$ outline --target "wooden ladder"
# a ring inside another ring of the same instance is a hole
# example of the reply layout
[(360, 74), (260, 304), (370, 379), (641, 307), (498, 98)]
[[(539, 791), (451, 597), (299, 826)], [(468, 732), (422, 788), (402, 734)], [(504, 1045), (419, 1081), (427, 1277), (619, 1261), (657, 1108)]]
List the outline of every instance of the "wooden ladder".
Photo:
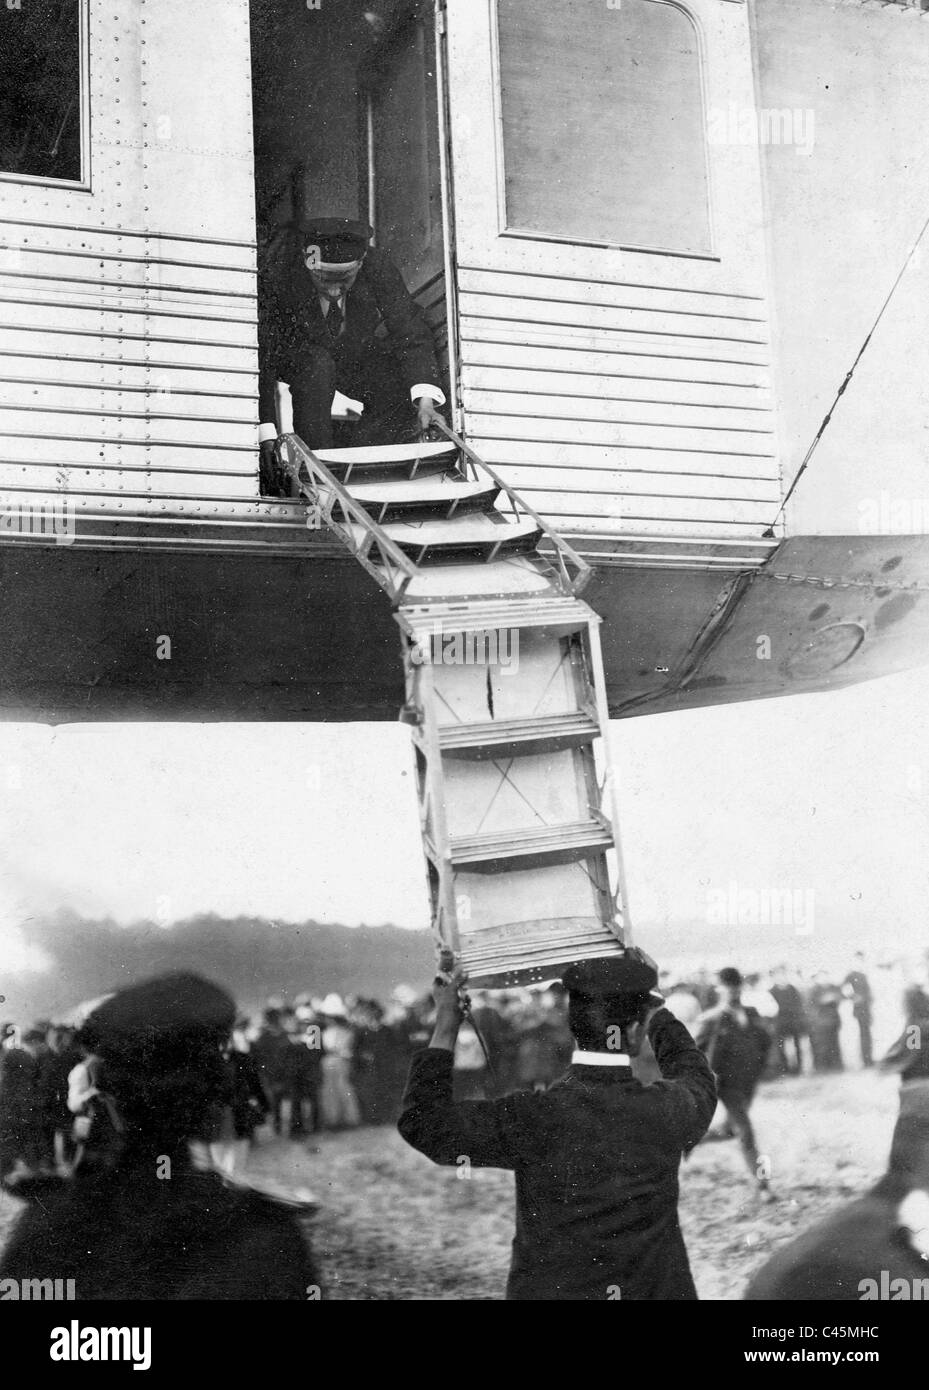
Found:
[(620, 952), (629, 939), (623, 866), (617, 841), (614, 784), (607, 744), (608, 714), (597, 615), (579, 596), (590, 575), (589, 565), (438, 417), (445, 441), (311, 452), (294, 434), (283, 437), (282, 457), (312, 526), (327, 525), (391, 597), (400, 631), (407, 692), (402, 717), (412, 728), (422, 834), (437, 947), (451, 950), (476, 987), (507, 987), (554, 978), (574, 961)]

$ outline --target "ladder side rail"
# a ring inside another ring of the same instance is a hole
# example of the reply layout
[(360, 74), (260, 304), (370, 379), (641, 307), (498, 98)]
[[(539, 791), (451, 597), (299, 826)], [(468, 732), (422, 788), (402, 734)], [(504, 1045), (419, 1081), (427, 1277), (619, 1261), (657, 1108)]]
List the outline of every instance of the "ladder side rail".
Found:
[(615, 866), (615, 901), (621, 921), (624, 945), (633, 945), (633, 939), (625, 867), (621, 844), (618, 796), (609, 738), (609, 711), (604, 672), (598, 619), (594, 618), (588, 625), (587, 634), (591, 682), (595, 696), (600, 732), (598, 754), (603, 776), (602, 802), (607, 805), (613, 829), (613, 847), (610, 852)]
[[(296, 434), (283, 435), (284, 460), (292, 477), (299, 488), (311, 493), (310, 503), (319, 508), (322, 518), (378, 583), (397, 601), (402, 597), (408, 584), (417, 575), (417, 568), (360, 503), (355, 500), (324, 464)], [(337, 521), (333, 514), (336, 500), (342, 510), (343, 515), (362, 528), (366, 540), (360, 544), (354, 539), (346, 521)], [(384, 573), (366, 558), (373, 546), (383, 560)], [(321, 504), (315, 491), (322, 488), (329, 494)]]
[[(592, 675), (589, 651), (585, 646), (587, 628), (568, 637), (568, 654), (576, 702), (579, 709), (584, 708), (592, 712), (599, 728), (599, 713), (596, 709), (596, 696), (592, 684)], [(583, 790), (590, 819), (595, 821), (612, 832), (613, 828), (609, 814), (603, 810), (603, 791), (600, 780), (598, 763), (592, 743), (576, 750), (575, 757), (583, 782)]]
[(429, 661), (414, 662), (413, 655), (417, 643), (406, 636), (398, 613), (396, 618), (401, 627), (407, 698), (406, 721), (412, 723), (421, 827), (424, 841), (430, 843), (436, 857), (432, 860), (427, 852), (427, 873), (431, 902), (433, 933), (438, 950), (450, 949), (457, 959), (460, 953), (454, 871), (445, 807), (444, 770), (435, 707), (433, 672)]
[(441, 417), (433, 411), (431, 422), (453, 441), (476, 469), (484, 472), (505, 493), (517, 517), (521, 514), (531, 518), (546, 538), (555, 548), (558, 566), (565, 592), (576, 595), (581, 593), (592, 575), (592, 568), (500, 475), (467, 444), (463, 438), (448, 426)]

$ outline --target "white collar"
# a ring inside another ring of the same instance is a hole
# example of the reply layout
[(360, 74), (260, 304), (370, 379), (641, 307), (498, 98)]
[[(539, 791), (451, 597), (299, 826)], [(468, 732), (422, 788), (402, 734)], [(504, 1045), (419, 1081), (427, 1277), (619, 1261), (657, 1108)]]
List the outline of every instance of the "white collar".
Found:
[(631, 1066), (631, 1061), (629, 1055), (619, 1052), (594, 1052), (575, 1049), (572, 1054), (571, 1065), (601, 1066)]

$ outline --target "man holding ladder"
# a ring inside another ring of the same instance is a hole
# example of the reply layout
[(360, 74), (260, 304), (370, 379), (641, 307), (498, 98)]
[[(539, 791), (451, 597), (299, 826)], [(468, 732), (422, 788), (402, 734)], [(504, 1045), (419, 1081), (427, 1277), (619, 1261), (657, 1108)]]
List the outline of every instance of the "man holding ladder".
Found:
[[(568, 1073), (545, 1092), (512, 1094), (496, 1100), (454, 1102), (451, 1065), (459, 1026), (468, 1006), (461, 971), (438, 975), (434, 988), (438, 1016), (430, 1045), (414, 1056), (398, 1128), (406, 1141), (439, 1165), (508, 1168), (516, 1174), (516, 1232), (506, 1298), (514, 1300), (692, 1300), (697, 1297), (677, 1216), (678, 1172), (682, 1156), (700, 1140), (711, 1122), (716, 1102), (715, 1080), (703, 1054), (657, 993), (657, 969), (645, 953), (629, 948), (620, 955), (575, 963), (565, 973), (570, 1025), (576, 1046)], [(634, 1077), (631, 1063), (647, 1037), (655, 1054), (663, 1080), (646, 1087)]]

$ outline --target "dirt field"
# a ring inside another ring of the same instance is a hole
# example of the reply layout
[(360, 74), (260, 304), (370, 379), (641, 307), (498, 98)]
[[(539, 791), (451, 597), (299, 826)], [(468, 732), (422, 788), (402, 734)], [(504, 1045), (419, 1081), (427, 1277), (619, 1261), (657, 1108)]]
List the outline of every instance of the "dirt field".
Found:
[[(322, 1265), (328, 1297), (339, 1299), (499, 1299), (503, 1296), (512, 1230), (512, 1178), (507, 1174), (485, 1169), (462, 1181), (454, 1170), (438, 1169), (407, 1148), (393, 1130), (376, 1129), (348, 1135), (322, 1136), (316, 1156), (267, 1148), (254, 1154), (254, 1170), (308, 1184), (319, 1196), (324, 1207), (314, 1226), (314, 1243)], [(681, 1204), (682, 1222), (700, 1297), (707, 1299), (739, 1299), (749, 1276), (776, 1247), (836, 1205), (866, 1189), (884, 1170), (897, 1104), (896, 1084), (869, 1074), (851, 1073), (839, 1076), (776, 1082), (763, 1087), (754, 1110), (759, 1143), (771, 1158), (772, 1186), (781, 1200), (771, 1207), (758, 1206), (734, 1142), (703, 1143), (683, 1167)]]
[[(507, 1174), (485, 1169), (462, 1181), (454, 1170), (438, 1169), (405, 1146), (393, 1129), (379, 1128), (319, 1137), (312, 1146), (266, 1139), (252, 1155), (249, 1171), (296, 1188), (309, 1186), (321, 1201), (321, 1213), (310, 1228), (329, 1298), (340, 1300), (497, 1300), (503, 1296), (512, 1230), (512, 1178)], [(699, 1292), (703, 1299), (738, 1299), (751, 1272), (776, 1248), (829, 1209), (865, 1189), (883, 1171), (897, 1104), (896, 1084), (869, 1074), (849, 1073), (840, 1076), (775, 1082), (762, 1088), (754, 1109), (760, 1147), (770, 1156), (773, 1187), (781, 1200), (771, 1207), (760, 1207), (745, 1176), (736, 1144), (724, 1142), (702, 1144), (683, 1167), (681, 1204), (682, 1222)], [(16, 1203), (0, 1197), (0, 1234), (15, 1212)]]

